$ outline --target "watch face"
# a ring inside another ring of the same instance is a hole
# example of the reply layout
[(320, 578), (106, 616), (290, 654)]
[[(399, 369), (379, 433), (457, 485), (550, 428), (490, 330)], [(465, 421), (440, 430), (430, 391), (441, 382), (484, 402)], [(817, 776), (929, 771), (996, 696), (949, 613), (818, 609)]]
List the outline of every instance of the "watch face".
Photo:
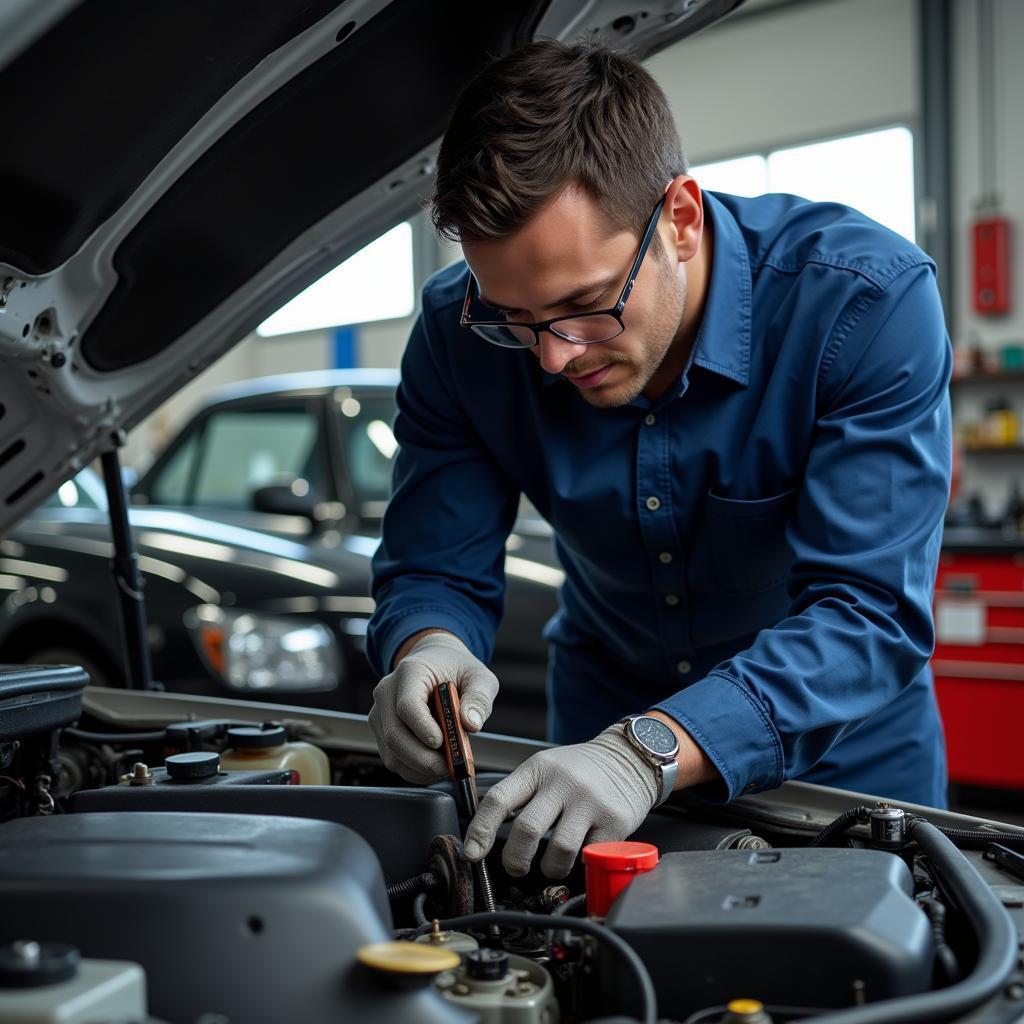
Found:
[(677, 748), (677, 740), (675, 735), (669, 727), (659, 720), (652, 717), (642, 716), (632, 721), (631, 728), (636, 739), (649, 750), (656, 754), (666, 756), (675, 752)]

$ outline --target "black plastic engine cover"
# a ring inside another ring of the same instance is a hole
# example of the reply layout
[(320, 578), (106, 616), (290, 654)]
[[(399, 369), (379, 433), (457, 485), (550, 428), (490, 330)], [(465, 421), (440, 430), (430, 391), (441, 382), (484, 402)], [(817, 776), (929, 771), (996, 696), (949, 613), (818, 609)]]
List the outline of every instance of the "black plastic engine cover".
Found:
[(37, 734), (50, 732), (71, 724), (81, 715), (82, 692), (89, 682), (89, 677), (83, 669), (77, 666), (33, 665), (0, 665), (0, 742), (9, 742)]
[[(854, 982), (862, 982), (868, 1002), (928, 990), (932, 977), (933, 939), (928, 920), (913, 901), (911, 872), (897, 856), (880, 851), (851, 849), (786, 849), (755, 851), (728, 850), (666, 854), (654, 870), (636, 878), (611, 907), (606, 922), (638, 952), (652, 975), (662, 1014), (675, 1019), (740, 997), (797, 1007), (840, 1007), (854, 1005)], [(629, 982), (609, 962), (601, 980), (609, 1000)]]
[(355, 953), (362, 944), (390, 940), (391, 920), (379, 864), (367, 843), (348, 828), (328, 822), (248, 815), (159, 813), (104, 813), (21, 819), (0, 826), (0, 945), (22, 938), (73, 943), (84, 956), (131, 960), (146, 968), (151, 1014), (167, 1021), (195, 1021), (208, 1015), (248, 1024), (367, 1022), (420, 1021), (443, 1024), (466, 1020), (463, 1014), (432, 990), (404, 991), (382, 987), (356, 964)]
[(389, 884), (400, 881), (425, 871), (435, 835), (461, 835), (454, 800), (449, 795), (426, 789), (316, 786), (220, 786), (177, 784), (154, 787), (117, 786), (79, 792), (72, 797), (69, 808), (74, 812), (131, 811), (161, 811), (263, 814), (309, 818), (341, 824), (351, 828), (373, 847)]

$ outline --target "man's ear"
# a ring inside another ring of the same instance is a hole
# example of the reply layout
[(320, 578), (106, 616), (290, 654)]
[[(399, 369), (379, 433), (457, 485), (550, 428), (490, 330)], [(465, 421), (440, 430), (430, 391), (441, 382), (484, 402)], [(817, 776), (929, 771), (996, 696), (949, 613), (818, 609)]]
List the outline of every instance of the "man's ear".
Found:
[(674, 252), (679, 262), (688, 262), (698, 253), (703, 230), (703, 206), (701, 189), (695, 179), (686, 175), (679, 175), (667, 186), (665, 207), (662, 214), (663, 226), (658, 229), (666, 231), (662, 238), (668, 252)]

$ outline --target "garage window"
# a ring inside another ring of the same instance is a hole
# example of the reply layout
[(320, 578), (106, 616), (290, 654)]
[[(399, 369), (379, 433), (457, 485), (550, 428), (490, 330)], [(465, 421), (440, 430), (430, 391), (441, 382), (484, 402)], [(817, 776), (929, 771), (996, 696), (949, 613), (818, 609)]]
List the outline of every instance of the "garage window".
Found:
[(298, 295), (260, 325), (256, 332), (262, 336), (273, 336), (411, 316), (414, 307), (413, 258), (412, 228), (407, 221), (392, 229), (349, 258)]
[(899, 126), (808, 144), (786, 147), (727, 160), (694, 165), (690, 172), (704, 188), (744, 196), (754, 196), (772, 192), (792, 193), (815, 201), (834, 201), (853, 207), (909, 239), (915, 241), (915, 213), (913, 135), (907, 127)]

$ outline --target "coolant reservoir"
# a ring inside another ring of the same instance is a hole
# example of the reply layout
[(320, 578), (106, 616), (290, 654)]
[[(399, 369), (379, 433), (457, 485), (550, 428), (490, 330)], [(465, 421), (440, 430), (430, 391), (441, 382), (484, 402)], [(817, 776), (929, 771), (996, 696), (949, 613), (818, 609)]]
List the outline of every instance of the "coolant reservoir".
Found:
[(327, 756), (321, 749), (309, 743), (300, 741), (288, 742), (284, 727), (277, 723), (267, 722), (260, 725), (232, 727), (227, 730), (229, 746), (221, 755), (220, 766), (224, 771), (282, 769), (295, 771), (299, 785), (330, 785), (330, 768)]

